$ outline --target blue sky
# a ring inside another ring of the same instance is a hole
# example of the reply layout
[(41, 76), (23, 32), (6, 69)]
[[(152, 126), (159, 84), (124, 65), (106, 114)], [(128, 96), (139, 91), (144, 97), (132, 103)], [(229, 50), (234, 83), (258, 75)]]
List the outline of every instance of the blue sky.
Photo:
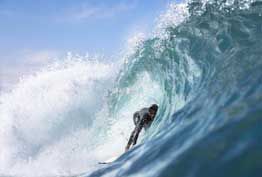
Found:
[(35, 68), (42, 65), (52, 57), (57, 57), (70, 51), (74, 53), (85, 54), (85, 53), (105, 55), (109, 58), (120, 51), (128, 38), (133, 35), (136, 31), (149, 32), (153, 25), (157, 16), (164, 11), (167, 5), (172, 0), (0, 0), (0, 19), (1, 23), (0, 34), (0, 88), (17, 81), (18, 77)]

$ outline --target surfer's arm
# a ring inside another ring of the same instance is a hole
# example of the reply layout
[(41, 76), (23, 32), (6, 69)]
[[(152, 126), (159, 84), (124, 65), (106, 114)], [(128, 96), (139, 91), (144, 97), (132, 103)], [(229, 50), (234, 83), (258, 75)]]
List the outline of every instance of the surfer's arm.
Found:
[(133, 121), (136, 126), (138, 124), (140, 119), (139, 112), (135, 112), (133, 116)]

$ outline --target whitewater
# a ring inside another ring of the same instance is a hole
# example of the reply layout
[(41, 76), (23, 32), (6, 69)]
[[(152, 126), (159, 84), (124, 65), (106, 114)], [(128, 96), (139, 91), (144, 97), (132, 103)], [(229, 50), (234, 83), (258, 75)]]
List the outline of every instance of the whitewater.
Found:
[[(19, 82), (9, 91), (0, 94), (0, 176), (26, 176), (30, 177), (59, 176), (112, 177), (116, 176), (171, 177), (235, 177), (260, 177), (262, 162), (262, 22), (262, 0), (191, 0), (180, 3), (172, 2), (157, 20), (155, 28), (150, 35), (135, 35), (132, 39), (127, 51), (117, 60), (108, 61), (96, 59), (89, 56), (69, 55), (48, 65), (31, 75), (21, 77)], [(136, 146), (124, 154), (124, 149), (133, 127), (132, 116), (134, 112), (154, 103), (160, 106), (155, 120), (149, 130), (142, 133)], [(120, 156), (115, 162), (105, 165), (97, 164), (113, 156)]]

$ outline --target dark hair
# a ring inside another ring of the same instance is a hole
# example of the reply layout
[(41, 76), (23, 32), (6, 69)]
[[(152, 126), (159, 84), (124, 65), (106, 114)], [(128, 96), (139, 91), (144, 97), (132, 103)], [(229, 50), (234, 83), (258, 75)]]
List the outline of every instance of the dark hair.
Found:
[(158, 105), (156, 104), (152, 104), (149, 108), (150, 110), (154, 110), (156, 113), (158, 109)]

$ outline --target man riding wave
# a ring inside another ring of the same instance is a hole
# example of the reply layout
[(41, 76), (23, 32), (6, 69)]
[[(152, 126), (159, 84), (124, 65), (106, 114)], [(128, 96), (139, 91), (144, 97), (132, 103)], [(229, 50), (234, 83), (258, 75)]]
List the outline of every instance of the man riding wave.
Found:
[(149, 128), (154, 120), (155, 117), (158, 109), (158, 105), (154, 104), (148, 108), (144, 108), (139, 111), (135, 112), (133, 116), (133, 120), (135, 125), (135, 129), (132, 132), (127, 145), (126, 146), (125, 151), (128, 151), (131, 145), (133, 145), (133, 147), (136, 143), (139, 135), (143, 127), (146, 131)]

